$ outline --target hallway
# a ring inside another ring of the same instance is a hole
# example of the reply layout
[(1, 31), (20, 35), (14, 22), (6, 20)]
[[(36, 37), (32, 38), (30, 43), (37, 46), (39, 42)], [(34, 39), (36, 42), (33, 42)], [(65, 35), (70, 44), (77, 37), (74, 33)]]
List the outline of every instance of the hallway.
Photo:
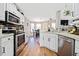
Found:
[(40, 47), (39, 40), (40, 39), (36, 38), (30, 37), (29, 40), (28, 44), (26, 46), (23, 50), (19, 55), (20, 56), (56, 56), (56, 53), (52, 51), (50, 51), (50, 50), (46, 48)]

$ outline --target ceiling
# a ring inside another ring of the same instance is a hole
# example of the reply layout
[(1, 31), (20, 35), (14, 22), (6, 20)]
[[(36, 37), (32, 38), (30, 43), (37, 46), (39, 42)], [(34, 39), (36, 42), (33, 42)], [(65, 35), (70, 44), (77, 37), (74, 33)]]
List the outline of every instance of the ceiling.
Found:
[[(64, 3), (17, 3), (17, 4), (20, 8), (20, 10), (21, 8), (27, 18), (32, 21), (38, 21), (36, 22), (43, 21), (49, 20), (49, 18), (51, 18), (55, 19), (56, 17), (56, 11), (59, 10), (63, 10), (64, 9), (66, 4)], [(68, 8), (72, 9), (71, 8), (71, 5), (73, 4), (69, 4), (67, 3)]]

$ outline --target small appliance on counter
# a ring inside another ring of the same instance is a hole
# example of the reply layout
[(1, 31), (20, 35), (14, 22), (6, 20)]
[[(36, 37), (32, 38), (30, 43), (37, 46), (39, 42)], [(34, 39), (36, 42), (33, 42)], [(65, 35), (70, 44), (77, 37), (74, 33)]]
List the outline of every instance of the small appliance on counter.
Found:
[(68, 32), (72, 34), (79, 35), (79, 27), (78, 27), (74, 25), (70, 26), (69, 25)]

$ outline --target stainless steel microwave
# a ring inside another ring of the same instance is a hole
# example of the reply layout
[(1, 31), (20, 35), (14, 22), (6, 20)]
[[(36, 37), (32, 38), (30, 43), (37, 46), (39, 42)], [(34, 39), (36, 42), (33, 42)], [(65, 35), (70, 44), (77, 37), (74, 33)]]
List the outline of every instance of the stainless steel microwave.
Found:
[(8, 11), (5, 11), (5, 21), (11, 23), (19, 23), (20, 22), (20, 18), (12, 13)]

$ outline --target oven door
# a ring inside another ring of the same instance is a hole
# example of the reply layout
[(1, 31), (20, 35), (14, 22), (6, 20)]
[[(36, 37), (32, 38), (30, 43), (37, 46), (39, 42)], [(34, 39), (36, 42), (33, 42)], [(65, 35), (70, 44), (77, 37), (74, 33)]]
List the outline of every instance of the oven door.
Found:
[(25, 33), (21, 33), (21, 34), (16, 35), (16, 49), (23, 43), (25, 42)]

